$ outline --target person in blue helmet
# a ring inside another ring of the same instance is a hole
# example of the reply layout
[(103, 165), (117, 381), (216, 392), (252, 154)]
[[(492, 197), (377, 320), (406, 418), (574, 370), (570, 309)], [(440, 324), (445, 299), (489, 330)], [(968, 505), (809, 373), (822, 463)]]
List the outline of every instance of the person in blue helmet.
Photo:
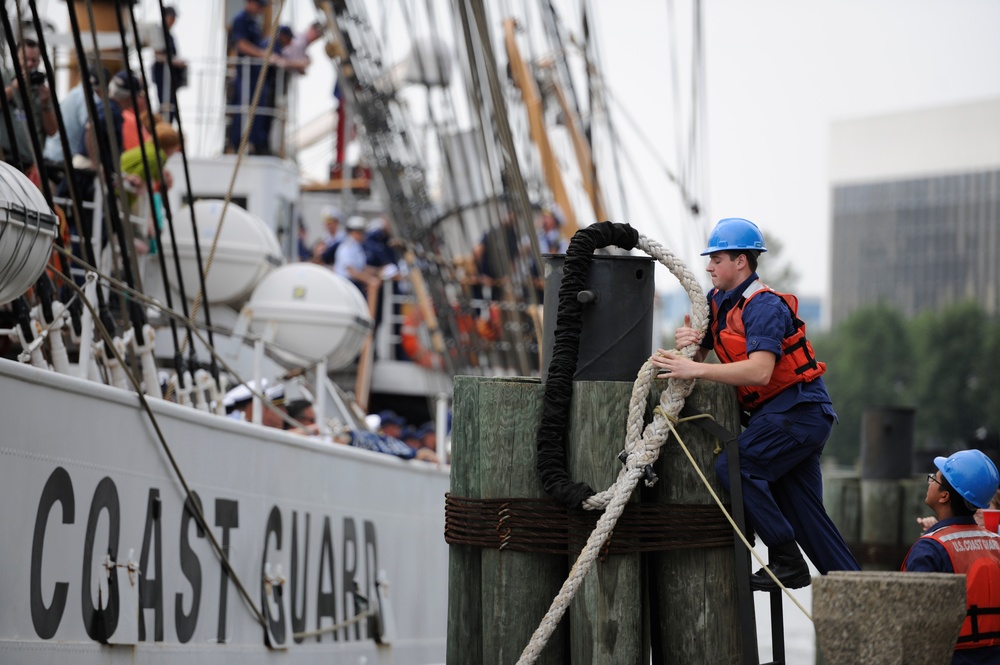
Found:
[(980, 665), (1000, 663), (1000, 534), (989, 531), (978, 524), (973, 516), (976, 510), (988, 507), (1000, 484), (1000, 476), (993, 461), (979, 450), (962, 450), (947, 457), (935, 457), (937, 472), (929, 474), (925, 502), (939, 520), (925, 532), (909, 550), (901, 569), (908, 572), (928, 572), (966, 574), (967, 615), (959, 636), (952, 661), (952, 665)]
[[(797, 298), (777, 292), (763, 284), (756, 273), (759, 254), (766, 251), (763, 234), (755, 224), (739, 217), (719, 220), (702, 255), (709, 257), (707, 269), (714, 287), (708, 294), (710, 309), (708, 335), (691, 327), (689, 315), (675, 335), (677, 348), (701, 344), (693, 360), (673, 351), (658, 349), (651, 362), (662, 371), (659, 378), (704, 379), (735, 386), (746, 426), (738, 438), (743, 497), (748, 521), (770, 551), (769, 568), (784, 587), (797, 588), (811, 584), (808, 566), (799, 549), (799, 545), (822, 575), (832, 570), (860, 570), (858, 563), (823, 506), (820, 458), (837, 416), (822, 378), (826, 364), (817, 361), (797, 312)], [(753, 590), (772, 591), (779, 587), (763, 568), (750, 577)], [(721, 483), (729, 490), (728, 459), (724, 451), (715, 464)], [(720, 363), (700, 362), (714, 349)]]

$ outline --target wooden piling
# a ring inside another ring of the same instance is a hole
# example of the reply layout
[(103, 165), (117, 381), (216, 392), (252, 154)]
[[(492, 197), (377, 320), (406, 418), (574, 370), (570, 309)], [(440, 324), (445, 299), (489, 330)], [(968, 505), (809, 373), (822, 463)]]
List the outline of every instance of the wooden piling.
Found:
[[(621, 665), (649, 663), (648, 641), (644, 634), (642, 556), (638, 553), (613, 555), (597, 561), (577, 592), (570, 606), (571, 663), (599, 665)], [(633, 385), (626, 382), (593, 381), (575, 383), (569, 430), (569, 465), (571, 478), (588, 484), (597, 491), (605, 490), (616, 480), (622, 467), (616, 458), (625, 445), (627, 412)], [(632, 498), (633, 503), (639, 501), (637, 491)]]
[(824, 504), (828, 514), (835, 524), (846, 542), (852, 546), (852, 551), (860, 541), (860, 482), (855, 473), (824, 473), (824, 489), (823, 496)]
[[(463, 662), (489, 665), (509, 665), (517, 660), (568, 574), (568, 568), (564, 557), (485, 548), (481, 555), (482, 646), (481, 658), (468, 657)], [(547, 498), (536, 470), (535, 440), (540, 420), (544, 387), (538, 380), (522, 378), (505, 379), (479, 379), (478, 400), (480, 484), (482, 498)], [(553, 634), (537, 662), (544, 665), (564, 665), (569, 662), (567, 651), (568, 632), (565, 620)]]
[(866, 551), (861, 562), (864, 570), (875, 571), (890, 571), (899, 569), (901, 544), (901, 520), (903, 501), (902, 490), (900, 480), (870, 480), (862, 478), (860, 482), (861, 496), (860, 539)]
[[(653, 661), (665, 665), (686, 665), (692, 663), (737, 663), (743, 660), (732, 545), (723, 547), (682, 549), (649, 555), (651, 605), (657, 619), (652, 627)], [(666, 504), (713, 505), (713, 499), (677, 442), (672, 439), (662, 448), (655, 470), (660, 479), (654, 487), (643, 494), (643, 501), (650, 499)], [(699, 382), (685, 403), (695, 412), (712, 414), (722, 426), (735, 433), (740, 427), (735, 391), (731, 387), (711, 382)], [(714, 472), (716, 440), (692, 422), (678, 425), (678, 432), (715, 492), (727, 503), (728, 499)]]
[(904, 479), (900, 481), (902, 497), (900, 536), (900, 544), (907, 549), (922, 535), (923, 530), (915, 520), (919, 517), (926, 517), (933, 516), (933, 512), (925, 503), (927, 488), (926, 477)]
[[(740, 662), (741, 652), (732, 545), (676, 550), (652, 555), (614, 554), (595, 564), (579, 590), (565, 619), (553, 634), (537, 662), (554, 665), (650, 662), (650, 633), (661, 649), (652, 655), (656, 663)], [(517, 660), (569, 573), (568, 557), (494, 549), (452, 545), (449, 576), (448, 664), (509, 665)], [(547, 499), (536, 471), (535, 441), (545, 388), (533, 379), (458, 377), (455, 384), (454, 429), (452, 444), (452, 495), (473, 498), (514, 498)], [(631, 382), (576, 382), (569, 420), (569, 470), (571, 477), (602, 491), (614, 481), (621, 467), (616, 457), (625, 444), (625, 429)], [(658, 485), (642, 497), (666, 503), (712, 505), (711, 498), (676, 442), (667, 442), (657, 463)], [(737, 432), (739, 425), (733, 389), (716, 384), (700, 384), (687, 402), (698, 412), (712, 413), (724, 427)], [(715, 490), (721, 492), (714, 470), (716, 440), (688, 422), (678, 429)], [(659, 396), (650, 394), (650, 411)], [(650, 613), (657, 619), (650, 627)]]
[[(482, 653), (481, 566), (482, 548), (472, 545), (451, 545), (449, 549), (449, 584), (446, 665), (464, 665), (475, 660), (474, 656)], [(479, 383), (476, 377), (460, 376), (455, 378), (451, 448), (452, 461), (450, 479), (450, 494), (462, 497), (481, 497), (479, 462), (479, 421), (478, 408)]]

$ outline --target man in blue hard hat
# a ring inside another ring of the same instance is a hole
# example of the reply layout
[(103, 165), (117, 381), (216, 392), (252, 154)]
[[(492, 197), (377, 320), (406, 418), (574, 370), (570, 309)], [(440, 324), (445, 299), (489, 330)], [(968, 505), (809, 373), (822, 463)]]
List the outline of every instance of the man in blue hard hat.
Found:
[[(822, 378), (826, 364), (817, 361), (811, 345), (805, 337), (805, 325), (797, 316), (797, 298), (771, 290), (759, 280), (756, 270), (759, 255), (766, 251), (763, 234), (755, 224), (743, 218), (726, 218), (717, 223), (702, 254), (710, 256), (707, 268), (714, 288), (708, 294), (710, 313), (708, 335), (691, 327), (689, 315), (676, 334), (676, 348), (701, 344), (693, 360), (660, 348), (651, 362), (665, 372), (660, 377), (709, 380), (735, 386), (746, 426), (738, 438), (743, 497), (749, 523), (769, 549), (771, 571), (785, 588), (798, 588), (811, 584), (809, 569), (799, 550), (799, 545), (822, 575), (832, 570), (860, 570), (859, 565), (823, 506), (820, 458), (837, 416)], [(753, 590), (772, 591), (779, 587), (763, 568), (750, 577)], [(724, 451), (717, 460), (716, 471), (723, 485), (729, 490), (728, 459)], [(702, 363), (710, 350), (714, 350), (720, 363)]]
[(925, 501), (939, 520), (910, 548), (902, 566), (902, 571), (966, 574), (967, 615), (958, 639), (952, 663), (956, 665), (1000, 664), (1000, 535), (979, 525), (973, 517), (977, 509), (988, 508), (1000, 482), (1000, 476), (994, 463), (980, 450), (962, 450), (948, 457), (937, 457), (934, 461), (937, 471), (929, 475)]

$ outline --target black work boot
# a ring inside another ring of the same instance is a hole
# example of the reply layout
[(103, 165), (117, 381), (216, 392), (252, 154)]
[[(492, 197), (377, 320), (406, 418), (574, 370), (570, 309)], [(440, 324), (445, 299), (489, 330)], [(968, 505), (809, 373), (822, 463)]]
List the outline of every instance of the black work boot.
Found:
[[(800, 552), (796, 542), (791, 542), (770, 548), (769, 567), (784, 587), (791, 589), (801, 588), (810, 585), (811, 579), (807, 564)], [(750, 586), (753, 591), (775, 591), (780, 588), (762, 567), (750, 577)]]

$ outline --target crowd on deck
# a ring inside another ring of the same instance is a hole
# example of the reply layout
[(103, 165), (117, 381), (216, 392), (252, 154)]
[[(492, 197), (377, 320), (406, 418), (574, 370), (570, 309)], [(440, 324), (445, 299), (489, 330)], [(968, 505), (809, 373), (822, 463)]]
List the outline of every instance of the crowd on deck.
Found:
[[(364, 426), (351, 427), (342, 423), (332, 423), (330, 439), (333, 443), (347, 445), (402, 458), (434, 462), (439, 462), (437, 431), (434, 421), (427, 421), (416, 427), (392, 410), (384, 410), (366, 417)], [(269, 404), (264, 404), (259, 420), (263, 426), (276, 428), (307, 436), (320, 436), (321, 432), (312, 403), (305, 398), (287, 399), (284, 384), (269, 386), (264, 380), (261, 394)], [(254, 382), (237, 385), (227, 393), (223, 401), (228, 418), (240, 421), (252, 422), (254, 418)]]
[[(107, 71), (97, 59), (80, 64), (80, 74), (86, 76), (88, 85), (79, 83), (57, 102), (65, 125), (69, 155), (63, 155), (63, 137), (58, 136), (58, 122), (39, 43), (27, 36), (6, 45), (18, 60), (0, 68), (4, 92), (0, 122), (0, 159), (16, 166), (39, 185), (42, 171), (58, 186), (69, 169), (64, 160), (92, 179), (95, 166), (100, 163), (96, 140), (113, 138), (110, 148), (115, 157), (146, 142), (159, 124), (170, 126), (176, 122), (177, 92), (188, 83), (188, 64), (178, 51), (172, 31), (180, 17), (176, 8), (169, 6), (162, 9), (163, 30), (153, 32), (153, 59), (148, 63), (150, 88), (155, 88), (157, 106), (150, 105), (141, 75), (127, 66), (116, 73)], [(291, 79), (304, 73), (311, 62), (306, 49), (322, 35), (322, 26), (315, 22), (297, 33), (289, 26), (279, 25), (273, 46), (263, 35), (259, 19), (270, 0), (247, 0), (246, 5), (234, 18), (229, 27), (229, 45), (233, 60), (227, 87), (227, 150), (237, 150), (245, 125), (243, 119), (262, 69), (262, 59), (270, 52), (271, 71), (265, 76), (255, 118), (250, 128), (248, 151), (255, 154), (273, 154), (275, 141), (270, 140), (271, 125)], [(103, 126), (107, 111), (111, 119), (111, 137)], [(88, 87), (93, 92), (93, 110), (83, 91)]]

